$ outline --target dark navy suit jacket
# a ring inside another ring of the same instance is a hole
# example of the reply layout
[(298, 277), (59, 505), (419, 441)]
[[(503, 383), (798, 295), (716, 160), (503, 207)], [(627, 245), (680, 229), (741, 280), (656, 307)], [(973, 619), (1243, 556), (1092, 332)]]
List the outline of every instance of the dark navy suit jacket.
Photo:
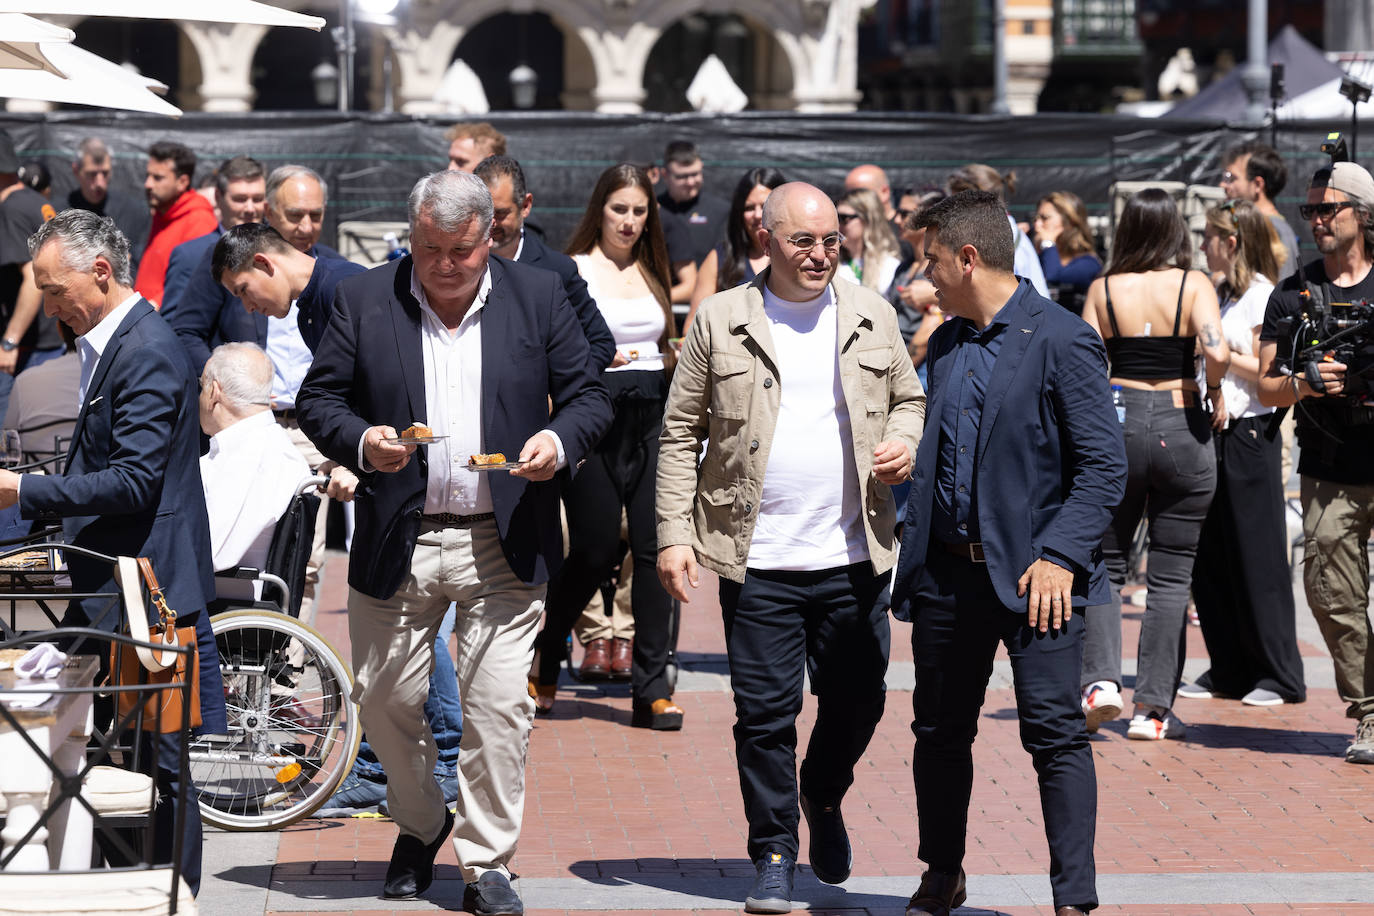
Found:
[[(361, 479), (349, 571), (349, 586), (378, 599), (390, 598), (407, 575), (425, 503), (427, 462), (423, 447), (398, 473), (364, 472), (358, 467), (358, 446), (368, 427), (387, 424), (399, 430), (427, 416), (419, 304), (410, 292), (412, 259), (408, 256), (343, 281), (337, 287), (332, 316), (296, 402), (301, 428), (326, 456), (357, 471)], [(561, 439), (569, 468), (575, 468), (610, 425), (612, 411), (608, 393), (588, 364), (588, 347), (558, 275), (492, 256), (489, 260), (492, 289), (482, 313), (482, 419), (485, 451), (517, 451), (532, 434), (549, 427)], [(489, 477), (499, 537), (510, 568), (523, 582), (543, 583), (562, 562), (562, 543), (558, 512), (559, 488), (555, 480), (533, 483), (502, 472)]]
[[(1100, 541), (1125, 490), (1126, 464), (1122, 434), (1111, 399), (1105, 349), (1099, 336), (1084, 321), (1036, 293), (1024, 279), (1010, 301), (1009, 323), (987, 387), (976, 446), (974, 477), (978, 520), (989, 576), (1000, 600), (1012, 611), (1024, 612), (1027, 599), (1017, 597), (1017, 582), (1032, 562), (1043, 557), (1070, 567), (1074, 573), (1073, 606), (1107, 603), (1110, 599)], [(893, 612), (899, 619), (910, 620), (912, 590), (928, 558), (941, 424), (928, 421), (917, 453), (893, 595)], [(949, 360), (961, 319), (953, 319), (931, 335), (928, 352), (927, 417), (940, 418), (948, 386)]]
[[(191, 273), (180, 296), (163, 304), (162, 315), (180, 339), (190, 357), (198, 378), (213, 348), (227, 342), (245, 341), (254, 342), (265, 349), (267, 337), (267, 318), (263, 315), (249, 312), (239, 300), (213, 279), (211, 261), (214, 247), (212, 242), (202, 253)], [(318, 243), (307, 253), (314, 257), (341, 258), (337, 251)], [(205, 236), (177, 247), (203, 241)]]
[(613, 335), (601, 314), (572, 258), (549, 247), (536, 233), (526, 231), (518, 259), (519, 263), (554, 271), (561, 277), (568, 297), (588, 342), (592, 368), (598, 372), (608, 367), (614, 358), (616, 348)]
[(174, 312), (181, 297), (185, 294), (187, 285), (195, 268), (199, 265), (206, 252), (211, 251), (218, 240), (223, 234), (222, 226), (217, 226), (214, 230), (204, 235), (182, 243), (173, 249), (170, 256), (164, 282), (164, 293), (161, 311), (165, 316), (170, 308)]
[[(187, 623), (194, 622), (200, 644), (202, 696), (201, 707), (205, 730), (219, 734), (225, 727), (223, 698), (208, 614), (202, 613), (214, 593), (209, 527), (199, 468), (198, 382), (174, 333), (146, 300), (140, 300), (127, 314), (98, 361), (78, 417), (63, 475), (24, 475), (19, 506), (24, 517), (56, 516), (62, 519), (65, 542), (111, 556), (147, 556), (151, 561), (168, 603)], [(73, 587), (80, 592), (117, 592), (111, 564), (66, 553)], [(124, 622), (119, 606), (104, 598), (71, 602), (65, 623), (118, 630)], [(149, 604), (150, 623), (157, 622)]]

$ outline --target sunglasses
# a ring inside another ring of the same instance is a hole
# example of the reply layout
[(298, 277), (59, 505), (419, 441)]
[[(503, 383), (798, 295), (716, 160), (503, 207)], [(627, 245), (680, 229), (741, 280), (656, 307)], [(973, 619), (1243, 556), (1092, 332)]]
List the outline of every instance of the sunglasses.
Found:
[(852, 220), (861, 218), (857, 213), (837, 213), (838, 219), (840, 225), (845, 225)]
[(1298, 207), (1301, 219), (1310, 221), (1315, 218), (1330, 219), (1343, 209), (1351, 207), (1353, 203), (1348, 202), (1326, 202), (1318, 204), (1303, 204)]

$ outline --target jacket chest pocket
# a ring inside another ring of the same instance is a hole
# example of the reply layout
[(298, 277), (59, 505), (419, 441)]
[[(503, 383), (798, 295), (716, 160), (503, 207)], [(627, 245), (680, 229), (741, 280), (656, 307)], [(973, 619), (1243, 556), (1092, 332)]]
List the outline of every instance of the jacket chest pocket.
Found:
[(887, 347), (861, 349), (856, 356), (865, 408), (868, 413), (880, 413), (885, 416), (888, 411), (889, 401), (889, 377), (891, 358), (891, 350)]
[(753, 387), (753, 359), (747, 356), (715, 352), (710, 358), (711, 386), (711, 412), (715, 418), (723, 420), (743, 420), (747, 418)]

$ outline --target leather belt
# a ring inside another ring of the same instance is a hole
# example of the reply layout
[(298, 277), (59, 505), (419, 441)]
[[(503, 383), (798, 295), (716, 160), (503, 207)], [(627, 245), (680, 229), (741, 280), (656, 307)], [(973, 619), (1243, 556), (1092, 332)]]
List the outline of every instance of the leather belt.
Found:
[(938, 542), (943, 550), (964, 560), (975, 563), (986, 563), (982, 542), (956, 543)]
[(444, 512), (446, 513), (425, 514), (421, 516), (422, 520), (435, 524), (451, 527), (465, 526), (484, 521), (495, 519), (495, 512), (464, 515)]
[(297, 411), (293, 408), (275, 409), (272, 412), (275, 417), (282, 420), (292, 421), (296, 419), (297, 415)]

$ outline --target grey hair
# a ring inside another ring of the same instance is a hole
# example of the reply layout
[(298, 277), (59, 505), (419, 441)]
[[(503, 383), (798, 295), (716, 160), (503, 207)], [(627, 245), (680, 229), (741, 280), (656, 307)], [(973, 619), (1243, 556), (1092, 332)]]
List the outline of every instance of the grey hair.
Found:
[(276, 208), (276, 195), (281, 186), (293, 178), (302, 177), (313, 179), (320, 187), (324, 203), (328, 204), (328, 191), (327, 184), (320, 174), (314, 170), (302, 165), (294, 164), (287, 164), (274, 169), (267, 177), (265, 189), (265, 197), (269, 206)]
[(79, 209), (68, 209), (44, 223), (27, 241), (31, 259), (49, 242), (55, 242), (61, 246), (61, 260), (68, 268), (84, 272), (93, 268), (97, 256), (104, 256), (111, 266), (114, 281), (122, 287), (133, 287), (133, 278), (130, 263), (130, 244), (112, 219)]
[(110, 157), (110, 152), (104, 141), (97, 137), (91, 136), (83, 139), (79, 145), (76, 162), (79, 166), (87, 158), (97, 163), (108, 161)]
[(274, 367), (266, 352), (254, 342), (231, 342), (219, 346), (212, 352), (203, 369), (203, 384), (218, 382), (226, 402), (238, 410), (255, 406), (269, 406)]
[(443, 232), (454, 232), (473, 218), (478, 219), (483, 241), (489, 236), (494, 210), (491, 196), (484, 180), (473, 174), (454, 170), (446, 170), (432, 173), (420, 179), (410, 193), (408, 200), (409, 221), (412, 232), (422, 214), (427, 214)]

